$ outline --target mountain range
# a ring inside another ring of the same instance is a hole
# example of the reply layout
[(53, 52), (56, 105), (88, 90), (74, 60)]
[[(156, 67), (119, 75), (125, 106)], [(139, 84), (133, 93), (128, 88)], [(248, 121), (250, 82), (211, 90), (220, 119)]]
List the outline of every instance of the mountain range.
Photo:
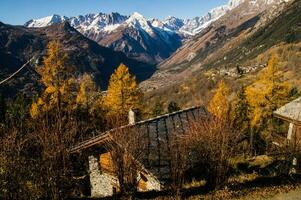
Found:
[[(244, 0), (230, 0), (228, 4), (213, 9), (203, 16), (185, 20), (170, 16), (163, 20), (152, 18), (153, 19), (148, 19), (136, 12), (129, 16), (125, 16), (118, 13), (113, 13), (107, 14), (103, 13), (82, 15), (75, 17), (70, 17), (54, 15), (39, 19), (33, 19), (25, 23), (25, 27), (34, 28), (45, 27), (67, 21), (76, 29), (84, 35), (102, 45), (110, 48), (116, 51), (122, 51), (129, 57), (134, 59), (152, 64), (156, 64), (166, 59), (180, 47), (184, 41), (185, 41), (199, 33), (215, 21), (244, 2)], [(267, 0), (271, 3), (276, 0)]]
[(2, 80), (17, 70), (21, 65), (25, 63), (33, 57), (37, 57), (28, 67), (22, 70), (20, 74), (6, 84), (5, 87), (0, 87), (1, 93), (8, 96), (13, 95), (20, 91), (30, 95), (38, 92), (39, 84), (39, 76), (35, 71), (46, 52), (46, 48), (49, 41), (55, 40), (59, 41), (72, 62), (76, 69), (75, 73), (79, 75), (86, 73), (92, 74), (96, 81), (102, 88), (106, 90), (110, 76), (121, 62), (128, 66), (131, 73), (136, 75), (136, 77), (139, 82), (148, 78), (152, 75), (155, 69), (154, 67), (129, 58), (124, 53), (114, 51), (106, 47), (101, 46), (95, 42), (85, 37), (75, 29), (67, 22), (62, 23), (37, 29), (33, 29), (20, 26), (15, 26), (4, 24), (0, 22), (0, 79)]
[[(137, 78), (139, 82), (144, 81), (139, 85), (146, 91), (151, 91), (155, 89), (167, 90), (171, 86), (203, 78), (209, 74), (211, 78), (222, 73), (232, 77), (237, 77), (236, 67), (242, 68), (246, 73), (258, 70), (263, 64), (250, 65), (251, 60), (262, 54), (270, 48), (283, 42), (288, 38), (293, 41), (298, 41), (298, 9), (300, 5), (300, 0), (230, 0), (228, 4), (214, 9), (202, 17), (186, 20), (176, 18), (171, 16), (163, 20), (154, 19), (147, 19), (138, 13), (134, 13), (130, 16), (124, 16), (118, 13), (105, 14), (101, 13), (74, 17), (68, 17), (56, 15), (40, 19), (28, 21), (24, 26), (14, 26), (0, 23), (0, 79), (5, 78), (34, 55), (43, 53), (48, 42), (54, 39), (60, 40), (65, 49), (72, 58), (77, 69), (78, 74), (89, 73), (93, 74), (99, 84), (106, 90), (109, 78), (118, 65), (122, 62), (129, 66), (130, 70)], [(34, 71), (24, 70), (23, 74), (14, 80), (10, 81), (10, 88), (20, 91), (30, 92), (38, 82), (38, 78)], [(284, 13), (295, 13), (285, 19)], [(7, 89), (11, 94), (13, 90)]]

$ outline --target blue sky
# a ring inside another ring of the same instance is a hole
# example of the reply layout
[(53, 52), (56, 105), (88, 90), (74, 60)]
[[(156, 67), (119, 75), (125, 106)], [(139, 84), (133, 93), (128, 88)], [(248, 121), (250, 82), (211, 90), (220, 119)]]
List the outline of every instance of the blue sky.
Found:
[(30, 19), (35, 18), (40, 18), (54, 14), (58, 14), (68, 16), (76, 16), (82, 14), (102, 12), (108, 13), (111, 12), (118, 12), (122, 14), (128, 15), (136, 11), (148, 18), (152, 17), (162, 19), (170, 15), (182, 18), (190, 18), (202, 15), (214, 7), (228, 3), (228, 0), (0, 0), (0, 21), (10, 24), (23, 24)]

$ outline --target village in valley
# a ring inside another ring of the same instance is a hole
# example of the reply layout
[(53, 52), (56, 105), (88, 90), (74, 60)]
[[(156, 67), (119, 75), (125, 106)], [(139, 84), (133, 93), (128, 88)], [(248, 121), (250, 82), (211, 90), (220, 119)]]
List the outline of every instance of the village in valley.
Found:
[[(27, 21), (22, 25), (13, 25), (0, 21), (0, 199), (8, 200), (31, 199), (151, 199), (159, 200), (180, 199), (194, 200), (199, 199), (219, 199), (242, 200), (256, 199), (297, 200), (301, 198), (301, 0), (230, 0), (227, 4), (213, 9), (203, 16), (185, 20), (171, 16), (164, 20), (148, 19), (136, 12), (129, 16), (113, 12), (109, 14), (102, 13), (73, 17), (56, 15)], [(3, 6), (13, 6), (9, 3), (3, 2)]]

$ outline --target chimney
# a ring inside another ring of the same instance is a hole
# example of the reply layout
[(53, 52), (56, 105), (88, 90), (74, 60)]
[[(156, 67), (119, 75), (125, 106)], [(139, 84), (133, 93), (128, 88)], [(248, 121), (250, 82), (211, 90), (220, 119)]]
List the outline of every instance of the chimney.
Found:
[(128, 115), (129, 124), (131, 125), (135, 125), (138, 120), (138, 109), (130, 109)]

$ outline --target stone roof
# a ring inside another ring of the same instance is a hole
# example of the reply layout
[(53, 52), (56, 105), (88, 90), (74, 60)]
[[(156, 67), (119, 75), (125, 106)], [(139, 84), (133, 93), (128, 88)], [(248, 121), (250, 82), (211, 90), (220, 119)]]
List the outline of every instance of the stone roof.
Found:
[(274, 112), (275, 116), (279, 118), (281, 118), (289, 122), (300, 124), (301, 124), (301, 97), (300, 97), (295, 100), (285, 105)]
[(81, 151), (105, 140), (109, 134), (122, 129), (133, 128), (139, 128), (139, 130), (144, 132), (151, 130), (151, 131), (155, 130), (156, 132), (165, 131), (162, 127), (165, 127), (165, 122), (166, 124), (166, 132), (170, 132), (175, 130), (179, 131), (184, 132), (184, 130), (187, 126), (189, 121), (197, 119), (201, 116), (207, 116), (208, 114), (206, 108), (198, 106), (185, 109), (171, 113), (160, 116), (155, 117), (147, 120), (137, 122), (136, 124), (132, 125), (131, 124), (112, 129), (108, 131), (96, 133), (91, 137), (82, 139), (70, 148), (69, 150), (71, 153), (75, 153)]

